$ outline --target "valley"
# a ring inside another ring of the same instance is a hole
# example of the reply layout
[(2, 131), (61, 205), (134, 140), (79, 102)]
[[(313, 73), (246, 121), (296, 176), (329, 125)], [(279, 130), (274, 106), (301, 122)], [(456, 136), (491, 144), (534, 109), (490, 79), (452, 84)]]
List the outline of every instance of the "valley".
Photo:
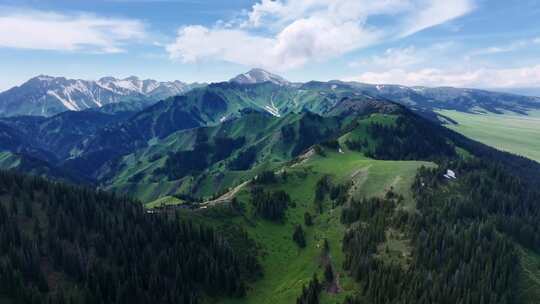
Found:
[(457, 124), (449, 122), (446, 126), (471, 138), (501, 150), (506, 151), (527, 157), (540, 162), (540, 111), (532, 111), (524, 115), (513, 113), (496, 114), (492, 113), (465, 113), (447, 110), (437, 111), (444, 116), (453, 119)]

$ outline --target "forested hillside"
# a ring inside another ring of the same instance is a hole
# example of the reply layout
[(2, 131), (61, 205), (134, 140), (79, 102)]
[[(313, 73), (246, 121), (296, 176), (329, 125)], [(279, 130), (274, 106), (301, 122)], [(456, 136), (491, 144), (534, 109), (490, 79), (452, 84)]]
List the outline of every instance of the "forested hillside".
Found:
[[(49, 182), (41, 178), (27, 177), (6, 172), (0, 172), (0, 300), (10, 303), (198, 303), (203, 296), (242, 297), (246, 291), (246, 280), (256, 278), (260, 268), (254, 256), (237, 250), (221, 235), (212, 228), (179, 219), (172, 214), (164, 215), (147, 213), (139, 202), (106, 193)], [(240, 233), (228, 237), (242, 243), (249, 243), (248, 237)]]
[[(520, 180), (507, 174), (503, 168), (481, 161), (456, 161), (445, 165), (454, 168), (458, 175), (458, 180), (449, 180), (443, 177), (444, 169), (420, 169), (413, 185), (414, 196), (417, 203), (418, 213), (394, 212), (394, 203), (391, 199), (359, 202), (354, 202), (342, 212), (342, 220), (352, 226), (345, 236), (343, 246), (346, 256), (345, 266), (360, 284), (361, 294), (348, 300), (349, 303), (519, 303), (523, 300), (521, 292), (523, 269), (515, 265), (520, 265), (518, 248), (522, 246), (538, 252), (538, 204), (540, 194), (531, 190)], [(380, 251), (389, 237), (388, 231), (402, 231), (410, 238), (411, 258), (405, 264), (386, 260)], [(354, 226), (357, 221), (367, 224)]]
[[(146, 211), (141, 203), (124, 197), (5, 172), (0, 175), (0, 230), (2, 249), (0, 272), (2, 299), (11, 303), (192, 303), (196, 302), (259, 303), (518, 303), (533, 303), (537, 299), (535, 278), (540, 265), (533, 261), (540, 251), (537, 203), (540, 197), (533, 186), (539, 179), (534, 163), (478, 144), (391, 104), (375, 107), (345, 107), (346, 111), (336, 109), (336, 115), (325, 117), (310, 113), (292, 114), (279, 118), (256, 111), (246, 111), (241, 117), (216, 126), (182, 131), (144, 153), (148, 161), (160, 165), (140, 175), (142, 179), (154, 178), (175, 180), (187, 176), (201, 176), (213, 181), (215, 171), (240, 177), (245, 181), (220, 198), (220, 192), (205, 189), (217, 199), (207, 201), (195, 191), (179, 192), (171, 205), (152, 204)], [(456, 179), (444, 177), (447, 169), (455, 171)], [(175, 153), (161, 154), (181, 146), (188, 147)], [(253, 154), (253, 160), (246, 161), (248, 151)]]

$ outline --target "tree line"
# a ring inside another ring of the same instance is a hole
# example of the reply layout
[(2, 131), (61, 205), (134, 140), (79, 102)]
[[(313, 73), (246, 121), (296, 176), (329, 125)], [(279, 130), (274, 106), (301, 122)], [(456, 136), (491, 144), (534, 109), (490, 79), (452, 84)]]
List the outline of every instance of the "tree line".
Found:
[(441, 132), (440, 127), (435, 125), (415, 116), (409, 115), (405, 116), (400, 116), (396, 119), (395, 124), (390, 125), (374, 122), (367, 125), (365, 131), (368, 138), (360, 139), (350, 139), (345, 144), (352, 150), (356, 150), (365, 153), (365, 155), (371, 158), (385, 160), (408, 160), (437, 159), (455, 156), (455, 150), (453, 145), (446, 140), (445, 136), (445, 132)]

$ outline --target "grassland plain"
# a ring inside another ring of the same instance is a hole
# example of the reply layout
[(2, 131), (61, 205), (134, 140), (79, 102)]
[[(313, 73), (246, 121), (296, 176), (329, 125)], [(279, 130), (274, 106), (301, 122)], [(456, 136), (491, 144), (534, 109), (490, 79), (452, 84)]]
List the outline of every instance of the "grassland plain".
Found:
[[(245, 298), (235, 299), (219, 300), (220, 303), (294, 303), (301, 292), (303, 285), (307, 284), (315, 272), (321, 280), (324, 272), (321, 263), (321, 255), (324, 239), (329, 240), (331, 260), (339, 278), (340, 293), (334, 294), (323, 292), (321, 303), (342, 303), (345, 297), (354, 293), (357, 286), (342, 269), (344, 258), (341, 248), (341, 243), (346, 227), (340, 223), (341, 206), (333, 207), (329, 199), (325, 203), (325, 211), (321, 214), (316, 214), (314, 202), (316, 183), (322, 176), (330, 176), (334, 183), (344, 183), (350, 181), (359, 169), (367, 176), (360, 182), (356, 182), (352, 195), (356, 197), (384, 195), (386, 189), (393, 187), (395, 191), (403, 194), (410, 205), (409, 189), (413, 179), (415, 170), (422, 166), (433, 166), (433, 163), (413, 161), (380, 161), (367, 158), (360, 153), (348, 151), (343, 153), (325, 150), (325, 156), (316, 155), (305, 161), (286, 169), (288, 176), (287, 180), (267, 187), (266, 190), (283, 190), (287, 192), (296, 206), (288, 209), (286, 223), (277, 223), (263, 220), (254, 216), (250, 201), (249, 186), (238, 193), (237, 197), (246, 210), (243, 216), (226, 217), (222, 216), (217, 219), (211, 219), (214, 225), (230, 226), (239, 225), (245, 228), (249, 235), (260, 246), (261, 260), (264, 272), (264, 276), (252, 284)], [(306, 233), (307, 247), (300, 250), (292, 239), (293, 228), (298, 224), (302, 224)], [(315, 216), (313, 226), (304, 226), (304, 212), (309, 212)]]
[(507, 112), (503, 114), (468, 113), (446, 110), (442, 110), (437, 112), (458, 122), (458, 125), (448, 124), (447, 127), (464, 135), (478, 141), (504, 151), (527, 157), (540, 162), (540, 111), (532, 111), (525, 115), (520, 115)]

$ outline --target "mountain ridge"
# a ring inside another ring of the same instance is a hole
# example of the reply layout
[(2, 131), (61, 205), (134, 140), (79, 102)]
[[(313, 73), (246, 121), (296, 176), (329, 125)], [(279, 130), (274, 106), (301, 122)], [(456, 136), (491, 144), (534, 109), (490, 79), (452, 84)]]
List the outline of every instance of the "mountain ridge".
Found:
[[(438, 120), (440, 116), (434, 107), (433, 95), (439, 94), (446, 107), (469, 112), (475, 104), (476, 94), (484, 93), (490, 95), (484, 91), (451, 89), (449, 93), (442, 89), (426, 89), (426, 95), (420, 95), (422, 90), (400, 86), (372, 85), (334, 81), (328, 82), (311, 81), (303, 84), (283, 85), (268, 81), (244, 84), (233, 81), (216, 83), (159, 101), (139, 111), (120, 111), (121, 115), (101, 112), (108, 115), (83, 114), (79, 115), (70, 114), (57, 116), (48, 123), (30, 120), (29, 128), (23, 118), (7, 120), (8, 124), (12, 126), (19, 124), (26, 134), (37, 134), (46, 141), (38, 145), (61, 156), (61, 162), (73, 170), (83, 170), (86, 177), (93, 178), (101, 175), (100, 168), (106, 168), (111, 160), (144, 148), (181, 130), (214, 126), (240, 116), (242, 111), (247, 110), (263, 111), (275, 117), (282, 117), (292, 113), (310, 112), (324, 116), (333, 115), (348, 115), (352, 112), (373, 109), (384, 113), (389, 106), (381, 103), (400, 104), (431, 120)], [(527, 98), (520, 104), (515, 101), (496, 101), (504, 109), (525, 112), (527, 106), (535, 106), (534, 99)], [(128, 80), (133, 86), (138, 79), (132, 77)], [(487, 110), (499, 111), (498, 107), (491, 105)], [(101, 82), (114, 82), (113, 78), (104, 78)], [(138, 88), (142, 90), (145, 84), (138, 82)], [(54, 81), (54, 78), (46, 78), (39, 81)], [(87, 129), (77, 127), (77, 124), (85, 125)], [(44, 131), (31, 131), (33, 127)], [(473, 95), (463, 97), (464, 92)], [(43, 126), (58, 126), (53, 128)]]
[[(150, 79), (140, 79), (135, 76), (123, 78), (103, 77), (95, 81), (39, 75), (21, 85), (0, 93), (0, 117), (27, 115), (50, 116), (66, 111), (77, 111), (91, 109), (102, 109), (111, 113), (118, 111), (137, 111), (172, 96), (184, 94), (192, 89), (207, 85), (196, 83), (188, 84), (177, 80), (166, 82), (162, 82)], [(212, 84), (222, 86), (228, 83), (243, 86), (261, 85), (268, 83), (278, 86), (279, 90), (289, 91), (294, 90), (300, 91), (312, 86), (324, 86), (328, 89), (345, 88), (352, 93), (363, 94), (373, 97), (389, 99), (405, 105), (436, 120), (435, 110), (456, 110), (462, 112), (473, 113), (485, 111), (499, 114), (505, 111), (525, 115), (531, 110), (540, 109), (540, 97), (525, 96), (512, 93), (499, 92), (483, 89), (461, 88), (446, 86), (436, 87), (395, 85), (391, 84), (373, 84), (350, 81), (331, 80), (327, 82), (315, 81), (300, 83), (293, 83), (278, 75), (257, 68), (238, 75), (227, 82), (219, 82)], [(277, 115), (282, 110), (279, 106), (269, 103), (267, 109)], [(279, 100), (283, 104), (295, 102), (293, 95), (287, 100)]]
[(0, 117), (26, 115), (50, 116), (67, 111), (77, 111), (100, 108), (106, 105), (128, 102), (136, 102), (148, 105), (170, 96), (182, 94), (201, 84), (188, 84), (177, 80), (169, 82), (161, 82), (150, 79), (142, 80), (134, 76), (121, 79), (112, 77), (103, 77), (98, 80), (69, 79), (64, 77), (56, 77), (44, 75), (34, 77), (22, 84), (0, 93)]

